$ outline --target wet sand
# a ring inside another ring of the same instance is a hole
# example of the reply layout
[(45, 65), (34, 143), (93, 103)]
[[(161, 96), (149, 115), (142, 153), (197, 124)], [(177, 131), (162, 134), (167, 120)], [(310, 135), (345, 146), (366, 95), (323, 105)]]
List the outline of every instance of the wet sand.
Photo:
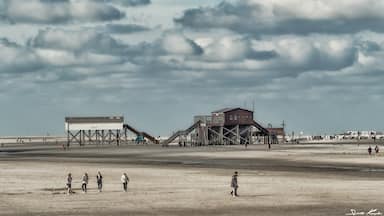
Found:
[[(384, 213), (384, 155), (367, 156), (366, 145), (274, 145), (272, 151), (267, 151), (264, 145), (250, 146), (246, 149), (242, 146), (226, 146), (183, 148), (174, 147), (164, 148), (157, 146), (131, 146), (75, 147), (65, 152), (57, 146), (41, 146), (9, 148), (0, 149), (0, 215), (185, 215), (340, 215), (344, 215), (354, 209), (367, 212), (371, 209), (377, 209)], [(235, 170), (239, 172), (240, 197), (234, 198), (229, 195), (230, 190), (229, 185), (232, 174)], [(65, 195), (66, 173), (73, 173), (75, 194)], [(80, 193), (81, 175), (86, 171), (90, 176), (89, 190), (87, 194)], [(98, 193), (96, 189), (96, 171), (101, 171), (104, 177), (104, 192)], [(123, 192), (120, 177), (123, 171), (131, 177), (127, 193)]]

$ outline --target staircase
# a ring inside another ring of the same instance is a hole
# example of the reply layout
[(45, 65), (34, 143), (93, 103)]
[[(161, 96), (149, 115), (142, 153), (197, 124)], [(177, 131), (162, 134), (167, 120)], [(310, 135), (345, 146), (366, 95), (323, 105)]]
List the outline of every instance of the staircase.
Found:
[(133, 127), (127, 124), (124, 124), (123, 127), (124, 129), (128, 129), (129, 130), (138, 136), (140, 136), (140, 135), (146, 138), (152, 142), (156, 144), (159, 144), (159, 140), (158, 140), (154, 137), (149, 134), (148, 133), (139, 131)]
[(167, 145), (173, 141), (178, 137), (184, 135), (188, 135), (190, 133), (200, 125), (201, 121), (198, 121), (195, 123), (187, 129), (185, 130), (180, 130), (175, 133), (170, 137), (166, 140), (162, 142), (162, 145)]

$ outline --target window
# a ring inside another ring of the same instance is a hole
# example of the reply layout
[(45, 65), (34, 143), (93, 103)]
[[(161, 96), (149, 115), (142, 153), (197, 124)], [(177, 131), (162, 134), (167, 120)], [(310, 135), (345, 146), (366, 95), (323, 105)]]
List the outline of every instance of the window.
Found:
[(232, 115), (229, 115), (229, 120), (231, 120), (232, 122), (233, 118)]
[(234, 119), (236, 122), (237, 118), (237, 115), (234, 115)]

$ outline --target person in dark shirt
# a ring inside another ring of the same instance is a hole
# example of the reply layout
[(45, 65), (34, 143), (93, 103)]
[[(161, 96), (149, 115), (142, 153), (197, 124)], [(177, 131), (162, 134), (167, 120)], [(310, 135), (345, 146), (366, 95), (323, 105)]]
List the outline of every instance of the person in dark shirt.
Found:
[(99, 171), (96, 177), (97, 180), (98, 190), (100, 193), (102, 190), (102, 186), (103, 182), (102, 184), (103, 178), (103, 177), (100, 172), (101, 171)]
[(67, 188), (67, 193), (68, 195), (73, 193), (72, 190), (72, 177), (71, 173), (68, 173), (66, 186)]
[(376, 144), (375, 149), (375, 153), (378, 154), (379, 152), (379, 148)]
[(231, 184), (232, 192), (231, 190), (231, 195), (234, 197), (238, 196), (237, 191), (237, 190), (239, 186), (238, 187), (238, 183), (237, 176), (238, 178), (238, 173), (239, 172), (235, 171), (233, 176), (232, 177)]

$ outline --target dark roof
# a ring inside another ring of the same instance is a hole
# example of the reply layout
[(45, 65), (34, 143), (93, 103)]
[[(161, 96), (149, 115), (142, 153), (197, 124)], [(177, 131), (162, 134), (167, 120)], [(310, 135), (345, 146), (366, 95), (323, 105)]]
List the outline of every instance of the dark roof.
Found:
[(111, 116), (107, 117), (65, 117), (65, 122), (70, 123), (120, 123), (124, 122), (124, 117), (122, 116)]
[(284, 128), (265, 128), (271, 133), (269, 134), (284, 136), (285, 134)]
[(238, 107), (236, 108), (225, 108), (211, 112), (214, 113), (225, 113), (230, 111), (239, 110), (243, 110), (249, 112), (254, 112), (252, 111)]

